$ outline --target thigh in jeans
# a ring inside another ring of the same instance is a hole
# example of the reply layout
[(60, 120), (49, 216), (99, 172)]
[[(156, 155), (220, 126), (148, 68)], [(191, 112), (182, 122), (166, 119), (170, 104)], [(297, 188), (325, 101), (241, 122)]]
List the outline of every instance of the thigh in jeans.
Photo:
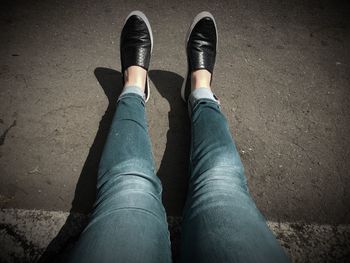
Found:
[(164, 207), (161, 202), (161, 183), (155, 174), (150, 142), (148, 134), (143, 97), (130, 93), (122, 95), (117, 104), (117, 109), (110, 130), (100, 163), (97, 186), (98, 190), (96, 204), (89, 222), (72, 251), (69, 258), (69, 262), (171, 262), (170, 242)]
[(182, 232), (181, 258), (183, 262), (290, 262), (284, 252), (267, 226), (264, 218), (258, 210), (249, 194), (242, 164), (228, 127), (227, 122), (220, 110), (219, 106), (214, 100), (203, 99), (195, 102), (192, 108), (191, 123), (191, 131), (192, 135), (191, 142), (189, 190), (185, 208)]

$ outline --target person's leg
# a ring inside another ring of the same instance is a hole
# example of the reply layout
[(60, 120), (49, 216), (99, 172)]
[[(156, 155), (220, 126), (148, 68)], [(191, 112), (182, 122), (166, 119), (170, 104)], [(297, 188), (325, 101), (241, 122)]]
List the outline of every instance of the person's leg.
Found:
[[(249, 193), (243, 167), (226, 120), (215, 97), (210, 89), (211, 75), (215, 58), (215, 52), (216, 44), (214, 20), (210, 14), (204, 14), (204, 19), (194, 21), (198, 24), (190, 27), (193, 28), (188, 41), (187, 53), (190, 58), (189, 65), (189, 76), (183, 87), (188, 89), (192, 80), (192, 92), (183, 90), (182, 94), (191, 94), (187, 98), (189, 105), (191, 124), (191, 134), (190, 169), (189, 186), (183, 219), (181, 247), (181, 262), (240, 262), (244, 263), (257, 262), (289, 262), (288, 258), (267, 225), (265, 220), (257, 208)], [(201, 69), (196, 69), (191, 72), (191, 65), (200, 65)], [(213, 48), (203, 51), (202, 46)], [(201, 46), (197, 46), (199, 42)], [(198, 62), (194, 62), (197, 58)]]
[[(97, 198), (93, 212), (87, 225), (69, 256), (68, 262), (144, 262), (155, 263), (171, 262), (170, 242), (165, 211), (161, 201), (161, 195), (162, 189), (160, 180), (155, 174), (154, 162), (147, 127), (145, 112), (144, 90), (146, 75), (146, 69), (138, 66), (130, 66), (123, 72), (125, 76), (125, 87), (117, 102), (116, 112), (114, 116), (100, 163), (97, 181)], [(142, 25), (141, 17), (134, 17), (136, 25)]]
[[(165, 212), (161, 202), (161, 182), (155, 174), (153, 160), (145, 115), (144, 100), (138, 93), (126, 93), (119, 98), (116, 111), (100, 163), (98, 178), (98, 192), (96, 204), (89, 223), (81, 235), (70, 258), (70, 262), (170, 262), (170, 244)], [(133, 89), (136, 91), (137, 87), (129, 87)]]
[(225, 118), (221, 111), (217, 102), (207, 98), (193, 100), (191, 119), (191, 134), (190, 173), (188, 194), (184, 214), (182, 233), (182, 262), (240, 262), (244, 263), (255, 262), (288, 262), (288, 259), (273, 235), (249, 194), (242, 164)]

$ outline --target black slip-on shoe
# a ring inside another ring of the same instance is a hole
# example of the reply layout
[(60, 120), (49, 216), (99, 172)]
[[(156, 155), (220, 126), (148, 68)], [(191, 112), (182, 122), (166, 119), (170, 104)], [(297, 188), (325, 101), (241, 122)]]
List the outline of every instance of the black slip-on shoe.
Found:
[[(139, 66), (143, 68), (148, 71), (150, 62), (151, 55), (153, 47), (153, 37), (151, 27), (149, 21), (145, 15), (145, 14), (140, 11), (134, 11), (129, 14), (125, 20), (120, 39), (120, 54), (122, 70), (123, 80), (124, 85), (124, 73), (127, 68), (131, 66)], [(150, 95), (150, 91), (149, 78), (147, 73), (146, 79), (145, 96), (144, 96), (146, 103), (148, 100)]]
[(211, 77), (212, 80), (216, 56), (217, 48), (218, 36), (216, 23), (214, 18), (212, 14), (205, 11), (198, 14), (194, 19), (188, 31), (186, 38), (186, 44), (187, 62), (188, 66), (187, 73), (182, 86), (181, 91), (181, 97), (186, 103), (191, 92), (191, 73), (195, 70), (202, 69), (206, 69), (212, 74)]

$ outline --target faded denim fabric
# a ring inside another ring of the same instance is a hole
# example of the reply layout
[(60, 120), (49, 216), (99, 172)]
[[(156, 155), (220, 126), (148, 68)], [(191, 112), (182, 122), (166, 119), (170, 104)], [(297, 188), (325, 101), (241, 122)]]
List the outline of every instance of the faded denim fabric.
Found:
[(196, 99), (189, 99), (192, 110), (191, 117), (191, 143), (189, 181), (187, 200), (184, 211), (182, 229), (181, 252), (181, 262), (240, 262), (244, 263), (257, 262), (289, 262), (288, 258), (267, 226), (265, 220), (257, 208), (249, 193), (242, 163), (232, 137), (226, 120), (220, 109), (217, 99), (208, 99), (207, 97)]
[(97, 200), (89, 223), (82, 233), (69, 258), (69, 262), (123, 262), (127, 263), (140, 262), (171, 262), (171, 254), (169, 234), (165, 211), (161, 201), (162, 186), (160, 180), (155, 174), (155, 169), (148, 132), (143, 97), (134, 93), (124, 93), (117, 102), (117, 108), (100, 162), (97, 183)]
[[(119, 98), (116, 111), (99, 166), (96, 204), (89, 223), (82, 233), (69, 258), (69, 262), (137, 262), (150, 263), (171, 262), (171, 254), (169, 234), (165, 211), (161, 201), (162, 186), (160, 181), (156, 175), (150, 140), (148, 135), (144, 101), (139, 92), (124, 92)], [(227, 122), (220, 110), (218, 101), (205, 94), (202, 98), (198, 93), (196, 98), (190, 98), (191, 117), (191, 149), (188, 193), (182, 229), (181, 262), (290, 262), (267, 226), (265, 220), (259, 212), (249, 194), (242, 164), (228, 127)]]

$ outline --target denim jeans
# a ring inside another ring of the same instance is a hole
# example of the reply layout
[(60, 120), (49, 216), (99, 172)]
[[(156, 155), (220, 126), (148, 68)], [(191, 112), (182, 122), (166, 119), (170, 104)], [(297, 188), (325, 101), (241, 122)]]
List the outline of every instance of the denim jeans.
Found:
[[(147, 126), (144, 99), (134, 88), (120, 96), (115, 114), (99, 166), (96, 203), (89, 222), (75, 245), (69, 258), (70, 262), (127, 262), (162, 263), (171, 262), (171, 247), (165, 210), (161, 200), (162, 188), (161, 183), (155, 172), (155, 168)], [(242, 164), (224, 116), (220, 110), (218, 102), (209, 96), (190, 97), (191, 143), (188, 195), (183, 216), (181, 248), (181, 262), (290, 262), (266, 224), (265, 220), (258, 210), (249, 194)]]

